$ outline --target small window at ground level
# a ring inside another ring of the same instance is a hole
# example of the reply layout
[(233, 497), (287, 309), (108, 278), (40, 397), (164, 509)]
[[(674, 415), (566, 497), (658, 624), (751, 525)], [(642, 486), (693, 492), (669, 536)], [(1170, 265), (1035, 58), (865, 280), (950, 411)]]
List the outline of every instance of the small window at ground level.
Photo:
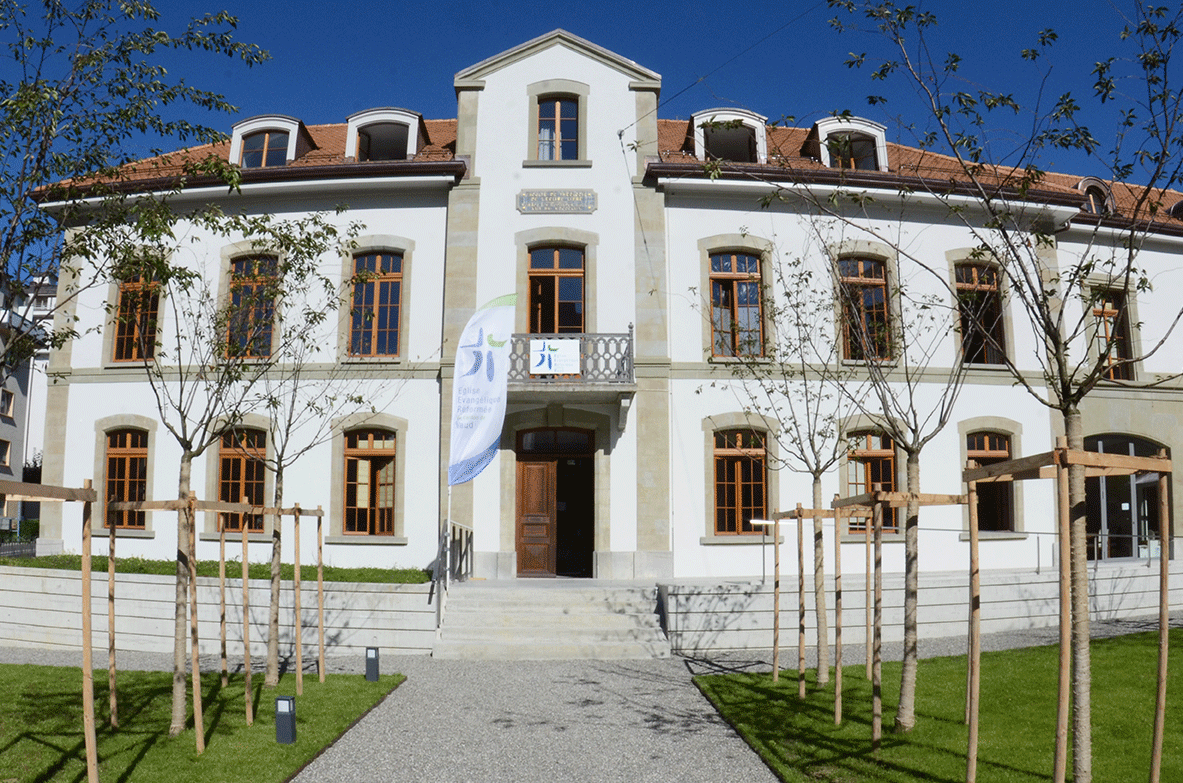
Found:
[(714, 433), (715, 513), (715, 531), (716, 535), (759, 534), (763, 531), (751, 525), (752, 519), (764, 519), (767, 514), (766, 446), (764, 433), (752, 430), (726, 430)]
[(284, 166), (286, 164), (289, 135), (286, 131), (261, 131), (244, 137), (242, 142), (241, 167), (247, 169)]

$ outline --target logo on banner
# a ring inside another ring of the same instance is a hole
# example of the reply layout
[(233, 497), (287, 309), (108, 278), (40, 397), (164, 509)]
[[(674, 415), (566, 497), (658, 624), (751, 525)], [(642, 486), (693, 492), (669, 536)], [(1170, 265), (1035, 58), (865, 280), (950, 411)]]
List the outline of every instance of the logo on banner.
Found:
[(473, 480), (492, 460), (498, 450), (505, 412), (508, 380), (509, 347), (517, 296), (511, 294), (493, 300), (475, 312), (461, 334), (455, 365), (458, 374), (454, 379), (449, 469), (448, 474), (449, 486)]

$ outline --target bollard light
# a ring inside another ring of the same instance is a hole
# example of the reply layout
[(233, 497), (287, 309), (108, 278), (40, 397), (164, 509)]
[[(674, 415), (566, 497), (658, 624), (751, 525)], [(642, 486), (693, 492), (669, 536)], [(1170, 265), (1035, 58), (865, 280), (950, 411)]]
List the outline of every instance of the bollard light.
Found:
[(278, 744), (292, 744), (296, 742), (295, 707), (295, 696), (277, 696), (275, 710), (276, 740)]
[(379, 677), (379, 655), (377, 647), (366, 647), (366, 660), (365, 677), (367, 681), (376, 682)]

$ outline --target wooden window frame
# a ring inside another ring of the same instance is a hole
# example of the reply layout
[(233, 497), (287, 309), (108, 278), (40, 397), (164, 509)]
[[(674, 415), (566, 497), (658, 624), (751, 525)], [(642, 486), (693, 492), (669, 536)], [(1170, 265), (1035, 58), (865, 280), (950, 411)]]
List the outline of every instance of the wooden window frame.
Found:
[[(549, 94), (538, 97), (537, 138), (536, 161), (570, 161), (579, 160), (580, 132), (580, 96), (564, 94)], [(553, 138), (544, 140), (544, 126), (547, 122), (553, 126)], [(569, 109), (570, 116), (564, 115), (564, 109)], [(573, 136), (566, 133), (573, 128), (574, 132)]]
[[(767, 517), (768, 499), (767, 434), (759, 430), (735, 428), (715, 431), (713, 452), (715, 493), (715, 511), (714, 536), (762, 535), (763, 529), (751, 525), (751, 519), (763, 519)], [(745, 502), (745, 487), (758, 488), (759, 502), (755, 502), (756, 489), (748, 489), (750, 502)], [(746, 477), (739, 467), (749, 463), (753, 468)], [(746, 445), (744, 439), (751, 439)]]
[(273, 346), (276, 288), (278, 273), (278, 258), (266, 255), (250, 255), (231, 259), (227, 323), (227, 354), (241, 359), (265, 359), (271, 357)]
[(153, 280), (145, 280), (143, 275), (136, 274), (129, 277), (119, 283), (112, 354), (112, 361), (120, 363), (131, 362), (144, 362), (154, 360), (159, 312), (159, 284)]
[[(105, 499), (108, 503), (114, 501), (145, 501), (147, 497), (149, 432), (138, 428), (125, 427), (108, 431), (105, 435), (106, 444), (104, 482)], [(146, 530), (146, 512), (142, 510), (128, 511), (114, 511), (107, 508), (103, 526), (109, 529), (113, 525), (116, 530)]]
[[(349, 536), (394, 536), (397, 501), (397, 435), (394, 431), (381, 428), (368, 427), (349, 430), (344, 433), (344, 517), (342, 523), (342, 534)], [(359, 486), (367, 486), (365, 506), (358, 503)], [(373, 463), (386, 457), (390, 458), (379, 467)], [(363, 469), (367, 471), (367, 482), (360, 481)]]
[[(1015, 532), (1015, 519), (1013, 481), (977, 483), (979, 531), (990, 532)], [(981, 466), (1007, 461), (1012, 458), (1011, 436), (1002, 432), (978, 430), (966, 434), (966, 459), (975, 461)], [(982, 513), (982, 507), (992, 503), (1003, 512), (999, 517)], [(983, 526), (983, 519), (993, 522), (988, 526)]]
[[(763, 285), (761, 273), (762, 261), (759, 254), (741, 251), (710, 253), (709, 263), (711, 342), (712, 356), (725, 358), (741, 356), (760, 357), (764, 356), (764, 338)], [(755, 340), (741, 339), (741, 335), (752, 331), (738, 329), (738, 314), (741, 309), (756, 309)], [(740, 305), (741, 291), (747, 291), (750, 298), (751, 292), (750, 286), (754, 286), (756, 301), (754, 307), (750, 304)], [(722, 324), (722, 318), (716, 317), (717, 312), (722, 312), (725, 307), (728, 314), (728, 324)], [(741, 259), (746, 259), (747, 271), (737, 271)], [(728, 304), (719, 304), (725, 300), (729, 300)]]
[[(402, 253), (386, 251), (356, 254), (353, 258), (353, 271), (354, 277), (348, 348), (348, 355), (360, 357), (396, 357), (400, 355), (402, 333), (401, 326), (404, 258)], [(374, 270), (360, 270), (359, 266), (368, 259), (373, 259)], [(386, 335), (385, 350), (378, 350), (382, 335)], [(382, 269), (387, 259), (390, 263), (389, 269)], [(392, 336), (394, 350), (390, 350)]]
[(1098, 355), (1105, 355), (1108, 347), (1107, 367), (1103, 375), (1104, 379), (1127, 381), (1134, 379), (1132, 344), (1132, 334), (1129, 317), (1129, 299), (1126, 293), (1117, 289), (1100, 289), (1094, 293), (1093, 317), (1097, 325), (1096, 343)]
[[(290, 134), (288, 130), (272, 129), (265, 129), (243, 136), (239, 164), (242, 169), (252, 169), (280, 167), (286, 165)], [(252, 139), (263, 138), (263, 146), (259, 149), (249, 149)], [(248, 156), (259, 155), (258, 163), (248, 163)]]
[(0, 389), (0, 417), (13, 419), (15, 411), (15, 393), (8, 389)]
[[(586, 295), (586, 274), (587, 261), (585, 248), (566, 245), (545, 245), (530, 248), (527, 257), (527, 270), (529, 297), (529, 330), (531, 334), (584, 334), (587, 324)], [(580, 282), (580, 297), (577, 303), (573, 299), (562, 300), (562, 280), (578, 278)], [(563, 304), (578, 304), (578, 327), (561, 325)], [(563, 252), (575, 252), (579, 254), (579, 268), (561, 266)], [(544, 260), (547, 253), (551, 254), (551, 266), (535, 266), (536, 259)], [(554, 330), (543, 329), (547, 322), (544, 318), (546, 309), (551, 309), (549, 317)], [(550, 303), (543, 301), (549, 296), (544, 289), (544, 280), (551, 280)]]
[[(838, 283), (843, 337), (843, 358), (854, 361), (890, 361), (892, 357), (892, 311), (890, 299), (888, 260), (864, 257), (844, 257), (837, 260)], [(866, 296), (869, 291), (879, 291), (881, 303), (873, 303), (868, 307)], [(876, 323), (881, 324), (877, 331), (881, 332), (881, 339), (873, 340), (870, 327)], [(852, 328), (856, 320), (858, 324), (858, 335)], [(878, 268), (879, 274), (872, 274)]]
[[(261, 508), (265, 505), (266, 449), (266, 431), (254, 428), (243, 427), (227, 430), (221, 437), (218, 456), (218, 483), (219, 499), (224, 502), (241, 503), (244, 497)], [(247, 534), (264, 532), (264, 516), (260, 514), (242, 514), (226, 512), (218, 512), (218, 530), (237, 533), (242, 533), (242, 517), (247, 516)]]
[[(851, 446), (847, 456), (846, 475), (846, 489), (848, 497), (879, 491), (893, 492), (898, 490), (897, 458), (894, 442), (890, 435), (872, 430), (862, 430), (848, 435)], [(889, 508), (883, 520), (884, 533), (895, 534), (900, 532), (898, 509)], [(850, 517), (847, 523), (847, 533), (866, 533), (871, 518)], [(881, 480), (875, 481), (876, 475)]]
[[(954, 277), (958, 308), (962, 357), (965, 362), (971, 364), (1000, 365), (1005, 364), (1005, 330), (998, 268), (988, 264), (963, 262), (954, 265)], [(986, 320), (994, 321), (987, 325)]]
[[(826, 137), (826, 144), (829, 151), (830, 167), (844, 170), (879, 171), (877, 140), (869, 134), (852, 131), (848, 132), (832, 133)], [(864, 150), (862, 154), (855, 155), (856, 146)], [(865, 147), (869, 147), (869, 155), (866, 151)]]

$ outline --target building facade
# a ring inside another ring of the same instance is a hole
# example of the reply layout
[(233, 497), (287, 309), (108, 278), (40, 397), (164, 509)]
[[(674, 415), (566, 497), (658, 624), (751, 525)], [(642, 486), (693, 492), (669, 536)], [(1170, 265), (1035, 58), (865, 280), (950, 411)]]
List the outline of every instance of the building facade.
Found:
[[(229, 209), (299, 217), (348, 203), (349, 211), (327, 219), (364, 225), (352, 248), (323, 265), (344, 287), (342, 311), (324, 336), (312, 376), (327, 389), (344, 377), (365, 391), (366, 405), (339, 411), (329, 436), (287, 470), (285, 501), (325, 509), (325, 559), (334, 565), (427, 566), (434, 561), (444, 518), (473, 526), (476, 576), (500, 579), (552, 575), (612, 579), (757, 577), (768, 568), (767, 540), (751, 521), (813, 501), (812, 479), (792, 457), (796, 437), (750, 372), (778, 367), (789, 346), (778, 336), (786, 313), (801, 309), (802, 268), (836, 290), (808, 330), (855, 379), (866, 361), (902, 361), (897, 324), (916, 302), (943, 301), (953, 320), (931, 327), (923, 347), (926, 380), (913, 388), (918, 407), (937, 407), (948, 369), (967, 359), (965, 379), (945, 427), (923, 451), (923, 491), (957, 495), (966, 459), (987, 462), (1050, 451), (1062, 423), (1022, 385), (1047, 392), (1037, 342), (1019, 305), (966, 227), (948, 219), (939, 201), (900, 192), (901, 177), (918, 176), (918, 152), (889, 142), (886, 127), (856, 118), (828, 117), (807, 128), (781, 128), (744, 109), (707, 109), (683, 120), (659, 119), (659, 74), (561, 30), (468, 67), (456, 75), (457, 119), (427, 121), (410, 109), (382, 108), (359, 112), (340, 124), (307, 126), (295, 118), (271, 114), (238, 122), (228, 143), (204, 150), (243, 167), (241, 192), (194, 180), (179, 200), (223, 200)], [(59, 314), (88, 326), (50, 357), (43, 481), (76, 487), (90, 477), (106, 499), (170, 498), (180, 457), (144, 377), (144, 347), (127, 325), (150, 311), (153, 339), (164, 341), (183, 318), (137, 280), (113, 280), (72, 297)], [(1179, 309), (1168, 293), (1182, 281), (1183, 223), (1170, 219), (1147, 237), (1139, 262), (1154, 283), (1131, 294), (1098, 274), (1095, 297), (1061, 305), (1102, 335), (1077, 350), (1112, 349), (1113, 369), (1081, 407), (1090, 448), (1145, 455), (1183, 443), (1183, 387), (1166, 379), (1180, 368), (1177, 340), (1150, 351)], [(517, 293), (507, 412), (498, 456), (475, 481), (448, 489), (446, 481), (454, 361), (462, 328), (478, 306), (508, 293)], [(1054, 567), (1055, 489), (1050, 482), (1028, 482), (983, 492), (984, 569)], [(1122, 201), (1102, 182), (1056, 175), (1032, 202), (1042, 222), (1055, 227), (1046, 270), (1070, 268), (1121, 234), (1105, 220)], [(1156, 483), (1133, 477), (1092, 479), (1090, 556), (1101, 563), (1149, 557), (1157, 551)], [(904, 486), (904, 457), (885, 434), (849, 405), (834, 417), (842, 453), (821, 479), (822, 498)], [(264, 413), (256, 410), (193, 464), (193, 485), (202, 499), (268, 498), (271, 478), (251, 456), (268, 451)], [(187, 263), (229, 297), (260, 263), (246, 237), (231, 241), (193, 228)], [(966, 561), (968, 513), (956, 506), (924, 510), (919, 565), (925, 572), (962, 570)], [(116, 525), (122, 554), (167, 558), (176, 553), (175, 519), (166, 512), (107, 513), (100, 503), (93, 526)], [(198, 520), (198, 559), (215, 558), (219, 527), (248, 532), (262, 558), (271, 521), (210, 513)], [(81, 523), (74, 511), (46, 504), (40, 550), (77, 549)], [(840, 189), (874, 195), (836, 218), (815, 208)], [(903, 571), (902, 536), (889, 530), (885, 567)], [(865, 537), (856, 524), (836, 531), (855, 559)], [(304, 563), (315, 557), (315, 540), (299, 542)]]

